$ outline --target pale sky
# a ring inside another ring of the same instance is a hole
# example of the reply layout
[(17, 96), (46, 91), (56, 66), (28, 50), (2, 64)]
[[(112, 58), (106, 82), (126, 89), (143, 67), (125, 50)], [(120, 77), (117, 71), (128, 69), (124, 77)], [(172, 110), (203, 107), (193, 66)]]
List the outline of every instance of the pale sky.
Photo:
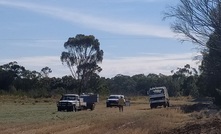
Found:
[(197, 55), (196, 45), (189, 42), (182, 43), (178, 40), (176, 35), (171, 31), (170, 26), (171, 21), (162, 21), (164, 11), (166, 11), (168, 6), (177, 4), (178, 0), (89, 0), (82, 1), (78, 0), (0, 0), (0, 14), (1, 18), (0, 25), (0, 65), (14, 61), (32, 71), (35, 70), (40, 72), (43, 67), (47, 66), (52, 69), (51, 77), (60, 77), (71, 74), (67, 66), (62, 65), (60, 58), (62, 51), (66, 51), (63, 46), (69, 37), (74, 37), (78, 34), (93, 35), (100, 41), (100, 47), (104, 52), (104, 58), (102, 64), (99, 64), (103, 70), (99, 75), (106, 77), (113, 77), (119, 74), (128, 75), (143, 74), (147, 75), (150, 73), (170, 75), (171, 70), (181, 67), (188, 63), (193, 67), (197, 67), (196, 61), (191, 60)]

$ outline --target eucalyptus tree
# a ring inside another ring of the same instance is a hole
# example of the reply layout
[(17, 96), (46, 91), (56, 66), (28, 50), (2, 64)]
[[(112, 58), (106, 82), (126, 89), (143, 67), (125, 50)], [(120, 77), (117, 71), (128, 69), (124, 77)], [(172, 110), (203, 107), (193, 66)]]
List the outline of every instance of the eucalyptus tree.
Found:
[(197, 97), (199, 92), (198, 91), (196, 84), (198, 79), (198, 71), (194, 68), (192, 67), (188, 64), (186, 64), (183, 68), (179, 68), (178, 66), (177, 70), (173, 70), (170, 72), (175, 73), (172, 76), (174, 83), (175, 84), (179, 83), (178, 84), (179, 86), (177, 87), (178, 91), (180, 94), (181, 95), (188, 96), (190, 95), (194, 97)]
[(133, 75), (132, 78), (136, 83), (136, 87), (135, 88), (138, 96), (139, 95), (146, 95), (148, 90), (149, 90), (151, 82), (150, 84), (148, 81), (147, 76), (146, 76), (143, 74), (135, 74), (137, 75)]
[(108, 79), (109, 83), (109, 88), (111, 93), (116, 94), (134, 95), (136, 92), (136, 83), (132, 77), (126, 75), (118, 74), (117, 75), (109, 80)]
[(3, 70), (13, 74), (15, 78), (23, 78), (24, 76), (24, 72), (26, 71), (25, 67), (18, 65), (19, 64), (15, 61), (11, 62), (10, 62), (7, 64), (1, 65), (0, 68)]
[(44, 77), (48, 77), (51, 72), (52, 74), (52, 72), (51, 68), (50, 68), (46, 66), (47, 67), (42, 68), (41, 71), (41, 75)]
[[(200, 77), (202, 78), (201, 87), (203, 92), (211, 96), (214, 96), (215, 98), (216, 103), (220, 103), (221, 104), (221, 65), (221, 38), (220, 38), (217, 36), (212, 34), (208, 42), (207, 41), (207, 46), (210, 46), (216, 49), (207, 49), (207, 51), (205, 51), (204, 50), (202, 63), (200, 67), (201, 73), (202, 76)], [(202, 87), (202, 83), (204, 83), (203, 85)], [(206, 89), (203, 89), (204, 88)]]
[(183, 41), (188, 40), (200, 45), (204, 47), (209, 47), (206, 44), (211, 34), (214, 34), (219, 37), (221, 36), (220, 30), (221, 32), (221, 15), (220, 17), (221, 11), (221, 0), (179, 0), (179, 5), (172, 7), (172, 5), (166, 13), (165, 11), (165, 15), (164, 19), (171, 18), (175, 19), (173, 20), (175, 21), (171, 24), (171, 28), (175, 33), (183, 35), (187, 38), (182, 39)]
[[(183, 35), (187, 38), (181, 40), (188, 40), (194, 43), (198, 44), (201, 51), (202, 57), (202, 64), (200, 68), (202, 77), (199, 78), (205, 82), (202, 83), (208, 86), (200, 86), (207, 88), (209, 95), (211, 92), (213, 97), (218, 94), (217, 89), (221, 89), (221, 81), (220, 77), (221, 67), (221, 60), (220, 56), (221, 50), (221, 0), (179, 0), (179, 4), (174, 7), (170, 7), (168, 12), (165, 13), (165, 18), (171, 18), (175, 19), (171, 26), (172, 30), (176, 33)], [(221, 100), (217, 103), (221, 104)], [(215, 98), (220, 98), (219, 96)]]
[(13, 83), (14, 79), (14, 74), (5, 70), (3, 70), (0, 66), (0, 84), (1, 82), (0, 86), (0, 90), (3, 90), (8, 91), (9, 89), (9, 85), (10, 87)]
[(79, 87), (78, 94), (82, 93), (82, 90), (87, 87), (87, 83), (90, 79), (92, 74), (94, 73), (98, 73), (102, 71), (102, 68), (97, 64), (102, 62), (103, 58), (103, 50), (100, 49), (100, 44), (98, 39), (97, 39), (92, 35), (87, 35), (79, 34), (74, 37), (70, 37), (64, 44), (64, 48), (68, 51), (63, 51), (60, 58), (63, 64), (67, 65), (72, 75), (72, 77), (79, 81)]

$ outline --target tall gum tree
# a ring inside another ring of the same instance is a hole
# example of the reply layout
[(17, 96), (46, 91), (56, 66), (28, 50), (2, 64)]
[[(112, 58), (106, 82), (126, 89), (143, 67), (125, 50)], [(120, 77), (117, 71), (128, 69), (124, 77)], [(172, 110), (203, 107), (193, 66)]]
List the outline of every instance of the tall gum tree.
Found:
[[(220, 37), (221, 35), (220, 30), (221, 32), (221, 0), (178, 0), (180, 1), (178, 5), (174, 7), (169, 7), (167, 12), (165, 12), (165, 15), (163, 19), (171, 18), (175, 19), (173, 23), (171, 24), (171, 28), (175, 33), (183, 35), (187, 38), (180, 39), (183, 41), (187, 40), (195, 43), (202, 46), (203, 47), (207, 47), (206, 44), (209, 39), (211, 34), (215, 34)], [(220, 31), (215, 33), (214, 32), (214, 31)]]
[(70, 37), (67, 42), (64, 43), (64, 48), (68, 51), (62, 52), (62, 53), (60, 58), (63, 64), (67, 65), (74, 79), (78, 80), (79, 85), (78, 86), (78, 94), (82, 94), (81, 93), (86, 91), (87, 85), (87, 83), (90, 79), (93, 73), (98, 73), (102, 71), (102, 68), (97, 64), (102, 62), (104, 52), (100, 48), (100, 44), (98, 40), (92, 35), (88, 35), (88, 36), (81, 34), (79, 34), (74, 37)]
[(221, 97), (221, 81), (220, 77), (221, 71), (221, 54), (220, 56), (221, 50), (221, 0), (179, 0), (179, 4), (174, 7), (169, 7), (169, 11), (165, 13), (164, 19), (169, 18), (173, 18), (174, 22), (170, 25), (173, 31), (178, 34), (184, 35), (185, 39), (182, 39), (183, 41), (188, 40), (199, 45), (200, 50), (201, 48), (202, 60), (202, 65), (200, 66), (201, 76), (204, 82), (202, 82), (207, 91), (207, 93), (214, 97), (217, 104), (221, 104), (221, 99), (218, 99)]

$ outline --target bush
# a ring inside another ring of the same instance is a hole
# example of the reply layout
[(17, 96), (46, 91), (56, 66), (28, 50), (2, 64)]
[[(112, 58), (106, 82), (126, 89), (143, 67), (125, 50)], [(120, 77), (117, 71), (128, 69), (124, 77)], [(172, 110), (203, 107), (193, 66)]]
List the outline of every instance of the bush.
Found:
[(214, 104), (221, 106), (221, 90), (220, 89), (216, 89), (216, 93), (214, 97), (215, 97)]

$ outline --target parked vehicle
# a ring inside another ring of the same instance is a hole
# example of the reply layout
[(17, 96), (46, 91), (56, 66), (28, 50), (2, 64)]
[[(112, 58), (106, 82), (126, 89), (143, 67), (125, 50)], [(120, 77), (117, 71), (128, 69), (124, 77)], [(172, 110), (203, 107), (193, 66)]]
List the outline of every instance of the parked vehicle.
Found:
[(150, 88), (148, 92), (150, 105), (151, 110), (153, 108), (157, 108), (155, 107), (160, 106), (169, 107), (169, 97), (168, 92), (166, 87), (152, 87), (154, 88)]
[(57, 110), (60, 111), (71, 111), (88, 110), (86, 109), (94, 110), (95, 106), (95, 103), (99, 101), (99, 95), (91, 94), (83, 94), (79, 96), (80, 95), (74, 94), (66, 94), (62, 95), (62, 96), (60, 100), (57, 104)]
[(106, 103), (106, 107), (109, 107), (118, 106), (118, 102), (119, 98), (123, 97), (124, 101), (125, 100), (124, 95), (111, 95), (107, 98)]

